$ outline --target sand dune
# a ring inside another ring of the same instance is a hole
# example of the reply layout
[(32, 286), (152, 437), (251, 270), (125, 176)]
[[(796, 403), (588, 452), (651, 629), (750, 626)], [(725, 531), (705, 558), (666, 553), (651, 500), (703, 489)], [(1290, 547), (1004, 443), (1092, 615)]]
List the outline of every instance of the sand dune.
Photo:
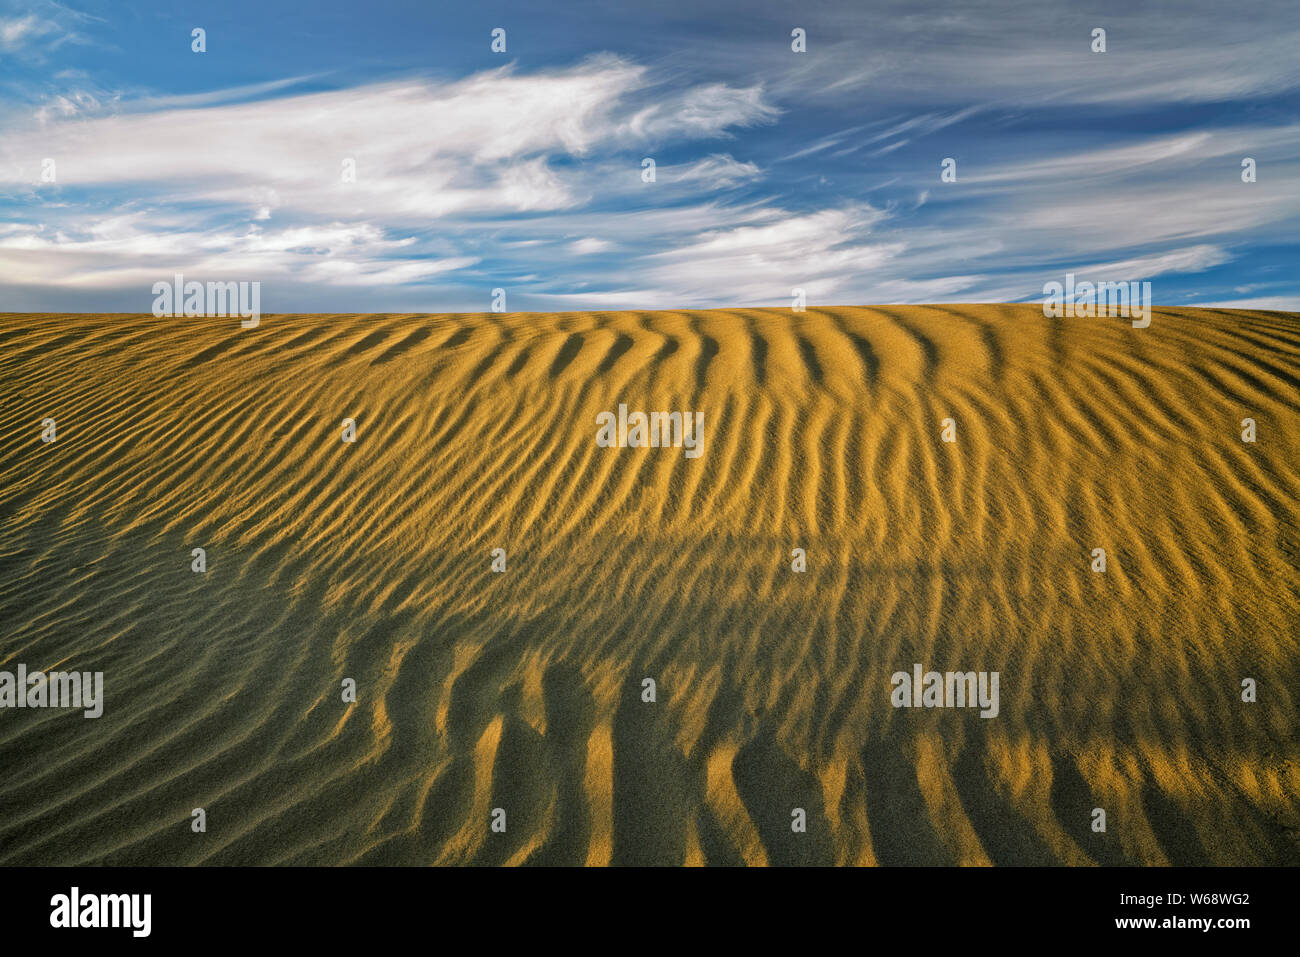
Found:
[[(103, 671), (103, 717), (52, 709), (0, 709), (0, 864), (67, 864), (1296, 863), (1300, 856), (1300, 315), (1161, 309), (1142, 331), (1119, 319), (1045, 319), (1035, 305), (678, 312), (433, 316), (268, 316), (252, 331), (232, 319), (44, 315), (0, 316), (0, 669)], [(1000, 673), (1000, 712), (892, 707), (890, 676), (913, 667)], [(703, 449), (598, 447), (596, 416), (623, 403), (631, 410), (700, 410)], [(207, 573), (190, 571), (192, 548), (207, 549)], [(1258, 702), (1240, 700), (1244, 677), (1257, 680)], [(193, 808), (206, 809), (207, 833), (190, 830)], [(807, 550), (807, 572), (792, 571), (792, 548)], [(343, 679), (356, 680), (358, 703), (342, 702)], [(792, 832), (792, 808), (806, 811), (807, 833)], [(1258, 441), (1241, 441), (1244, 417), (1257, 421)], [(1107, 549), (1107, 572), (1089, 568), (1096, 547)], [(506, 810), (506, 832), (490, 831), (493, 808)], [(55, 443), (39, 440), (47, 416), (58, 423)], [(506, 549), (506, 572), (492, 572), (492, 549)], [(1106, 809), (1107, 831), (1092, 831), (1092, 809)], [(642, 701), (643, 678), (657, 682), (657, 702)], [(350, 416), (358, 441), (339, 439)]]

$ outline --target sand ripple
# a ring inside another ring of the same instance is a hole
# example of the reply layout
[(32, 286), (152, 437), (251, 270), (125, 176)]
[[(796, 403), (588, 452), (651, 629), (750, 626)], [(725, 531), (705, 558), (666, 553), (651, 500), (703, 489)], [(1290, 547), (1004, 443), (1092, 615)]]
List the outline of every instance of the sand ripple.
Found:
[[(1048, 320), (1033, 306), (906, 307), (494, 316), (270, 316), (248, 332), (236, 320), (42, 315), (0, 317), (0, 668), (103, 670), (108, 698), (100, 720), (53, 710), (0, 710), (0, 863), (590, 863), (1294, 863), (1300, 860), (1300, 506), (1300, 316), (1274, 313), (1161, 309), (1145, 331), (1108, 319)], [(891, 708), (889, 676), (912, 666), (1001, 672), (1001, 715)], [(633, 409), (703, 410), (706, 453), (597, 448), (595, 415), (623, 402)], [(188, 570), (192, 547), (208, 549), (208, 573)], [(190, 833), (190, 810), (207, 809), (208, 833)], [(1108, 573), (1089, 571), (1092, 548), (1107, 548)], [(808, 572), (790, 571), (791, 548), (808, 549)], [(1259, 702), (1240, 701), (1241, 678), (1258, 681)], [(43, 418), (58, 421), (57, 443), (39, 443)], [(492, 808), (507, 809), (507, 833), (489, 831)], [(338, 440), (343, 418), (357, 420), (357, 444)], [(342, 679), (357, 680), (359, 703), (340, 701)], [(1107, 833), (1089, 830), (1093, 807), (1107, 809)], [(938, 441), (943, 418), (957, 422), (957, 444)], [(508, 550), (508, 572), (490, 572), (494, 547)], [(1258, 422), (1258, 443), (1239, 440), (1245, 416)], [(645, 676), (658, 682), (658, 703), (641, 702)], [(791, 833), (794, 807), (806, 810), (808, 833)]]

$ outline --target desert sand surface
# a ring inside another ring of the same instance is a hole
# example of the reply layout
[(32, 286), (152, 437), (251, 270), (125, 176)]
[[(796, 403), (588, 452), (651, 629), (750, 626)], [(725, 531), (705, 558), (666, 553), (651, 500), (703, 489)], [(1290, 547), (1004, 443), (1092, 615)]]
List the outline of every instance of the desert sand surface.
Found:
[[(0, 669), (103, 671), (103, 717), (50, 708), (0, 710), (0, 864), (1291, 864), (1300, 852), (1300, 314), (1157, 308), (1146, 330), (1118, 318), (1045, 319), (1039, 306), (986, 305), (489, 315), (272, 315), (246, 331), (236, 319), (101, 315), (0, 315)], [(925, 669), (1000, 673), (1000, 712), (893, 707), (891, 674)], [(599, 447), (597, 415), (619, 408), (702, 412), (701, 450)], [(191, 571), (193, 548), (206, 549), (206, 572)], [(1093, 548), (1106, 549), (1106, 572), (1091, 570)], [(1257, 701), (1242, 701), (1243, 678), (1257, 682)], [(57, 421), (55, 442), (40, 441), (45, 418)], [(792, 549), (806, 550), (806, 572), (793, 571)], [(206, 832), (192, 830), (192, 809), (205, 809)]]

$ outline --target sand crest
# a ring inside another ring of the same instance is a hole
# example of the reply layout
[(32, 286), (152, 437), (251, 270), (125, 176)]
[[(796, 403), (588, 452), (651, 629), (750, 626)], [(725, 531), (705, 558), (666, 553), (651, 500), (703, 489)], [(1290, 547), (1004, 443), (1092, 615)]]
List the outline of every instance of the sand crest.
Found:
[[(497, 315), (265, 316), (253, 331), (233, 320), (101, 315), (0, 316), (0, 669), (103, 671), (104, 715), (49, 708), (0, 709), (0, 862), (5, 864), (1294, 863), (1300, 860), (1300, 315), (1165, 308), (1141, 331), (1120, 319), (1045, 319), (1039, 306), (904, 307)], [(999, 713), (891, 705), (891, 674), (924, 670), (999, 673)], [(598, 415), (627, 410), (702, 413), (701, 451), (597, 444)], [(193, 808), (206, 809), (207, 833), (190, 830)], [(194, 547), (206, 549), (207, 572), (190, 571)], [(1255, 679), (1258, 700), (1242, 702), (1242, 679)], [(341, 700), (343, 679), (356, 681), (357, 703)], [(1106, 549), (1106, 572), (1092, 571), (1093, 548)], [(1243, 418), (1256, 421), (1257, 441), (1242, 442)], [(340, 441), (344, 418), (355, 420), (356, 442)], [(1093, 832), (1094, 807), (1107, 811), (1107, 831)], [(45, 418), (58, 424), (54, 443), (40, 441)]]

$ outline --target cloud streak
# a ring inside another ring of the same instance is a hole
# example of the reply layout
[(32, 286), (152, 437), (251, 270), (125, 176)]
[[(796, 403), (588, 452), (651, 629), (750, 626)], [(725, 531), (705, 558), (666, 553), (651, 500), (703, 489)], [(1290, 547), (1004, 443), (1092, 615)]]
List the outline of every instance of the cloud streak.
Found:
[[(1118, 6), (1103, 12), (1113, 51), (1098, 59), (1086, 51), (1091, 23), (1054, 4), (1023, 6), (1009, 31), (1005, 5), (974, 4), (940, 16), (886, 3), (869, 22), (846, 6), (808, 13), (809, 54), (788, 51), (789, 12), (759, 2), (745, 19), (650, 62), (608, 51), (557, 62), (480, 57), (473, 70), (344, 78), (296, 61), (277, 77), (237, 72), (220, 88), (127, 89), (76, 64), (26, 91), (0, 120), (0, 292), (11, 307), (56, 308), (99, 289), (106, 308), (138, 308), (151, 283), (178, 270), (203, 279), (263, 280), (269, 309), (333, 309), (349, 289), (362, 308), (485, 309), (491, 287), (507, 286), (516, 308), (785, 305), (796, 286), (814, 303), (1023, 300), (1068, 271), (1092, 270), (1114, 279), (1162, 278), (1161, 288), (1188, 299), (1235, 298), (1282, 300), (1298, 285), (1284, 270), (1300, 220), (1300, 126), (1294, 122), (1296, 77), (1279, 55), (1300, 31), (1241, 22), (1194, 1), (1179, 21)], [(53, 56), (72, 34), (109, 27), (52, 6), (0, 18), (0, 44)], [(592, 50), (611, 49), (595, 24), (574, 34)], [(1248, 155), (1260, 164), (1258, 182), (1242, 183), (1239, 163)], [(181, 52), (185, 70), (232, 62)], [(939, 161), (956, 157), (958, 181), (940, 182)], [(657, 161), (653, 183), (641, 176), (646, 156)], [(668, 29), (695, 22), (689, 4)]]

